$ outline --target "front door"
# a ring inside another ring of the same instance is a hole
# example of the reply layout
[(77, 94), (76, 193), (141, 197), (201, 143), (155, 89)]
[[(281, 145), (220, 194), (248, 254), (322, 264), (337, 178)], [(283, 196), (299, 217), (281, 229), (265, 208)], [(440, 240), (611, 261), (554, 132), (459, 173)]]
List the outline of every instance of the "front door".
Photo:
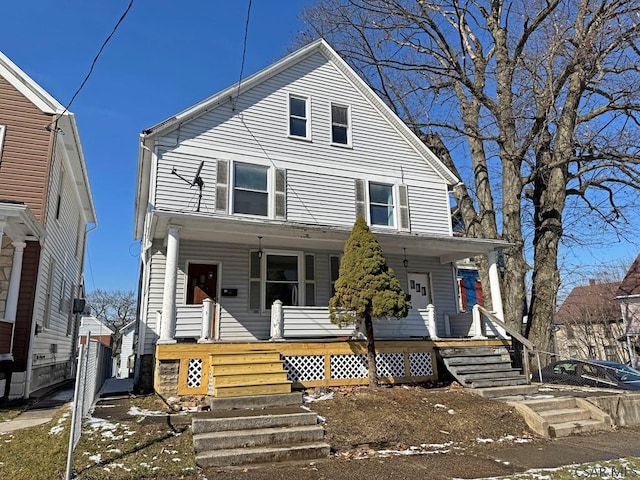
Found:
[(418, 309), (424, 310), (428, 304), (432, 303), (431, 293), (430, 276), (426, 273), (408, 273), (408, 286), (409, 286), (407, 294), (411, 296), (411, 305), (413, 313), (417, 313)]
[(209, 298), (215, 302), (217, 295), (217, 265), (203, 264), (189, 264), (188, 269), (188, 282), (186, 304), (202, 304), (205, 298)]

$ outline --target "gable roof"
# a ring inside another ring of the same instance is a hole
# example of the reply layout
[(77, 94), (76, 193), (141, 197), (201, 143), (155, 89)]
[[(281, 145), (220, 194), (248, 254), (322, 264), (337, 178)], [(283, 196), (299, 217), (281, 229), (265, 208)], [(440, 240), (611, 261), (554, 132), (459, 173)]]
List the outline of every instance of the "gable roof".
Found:
[(616, 298), (640, 295), (640, 255), (638, 255), (620, 285), (616, 293)]
[(321, 38), (301, 48), (242, 80), (239, 90), (236, 83), (165, 120), (141, 132), (137, 178), (137, 185), (134, 224), (135, 238), (140, 238), (149, 191), (149, 171), (145, 156), (150, 154), (151, 143), (146, 144), (147, 140), (169, 133), (186, 123), (240, 96), (245, 92), (298, 63), (313, 54), (319, 52), (326, 58), (395, 129), (412, 147), (446, 184), (453, 185), (461, 182), (456, 176), (409, 128), (378, 96), (366, 83), (337, 53), (325, 40)]
[(71, 166), (71, 171), (81, 199), (83, 208), (88, 222), (96, 224), (96, 214), (86, 169), (86, 165), (74, 114), (65, 110), (64, 106), (40, 86), (5, 55), (0, 51), (0, 75), (25, 97), (44, 113), (57, 117), (57, 126), (62, 135), (63, 141), (59, 142), (63, 148)]
[(602, 322), (604, 320), (616, 321), (620, 319), (621, 315), (620, 309), (618, 305), (614, 300), (615, 294), (621, 282), (611, 282), (598, 284), (594, 283), (584, 286), (575, 287), (567, 297), (554, 316), (554, 321), (559, 324), (574, 323)]

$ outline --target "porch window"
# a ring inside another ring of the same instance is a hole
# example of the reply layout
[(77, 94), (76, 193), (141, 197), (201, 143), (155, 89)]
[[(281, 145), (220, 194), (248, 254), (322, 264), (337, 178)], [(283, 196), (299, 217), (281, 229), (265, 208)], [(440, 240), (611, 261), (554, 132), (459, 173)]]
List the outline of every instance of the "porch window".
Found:
[(382, 184), (378, 183), (369, 183), (370, 221), (371, 225), (377, 225), (393, 227), (394, 225), (394, 208), (393, 185)]
[(233, 213), (268, 216), (269, 207), (268, 190), (268, 167), (242, 163), (234, 163), (234, 190)]
[(310, 139), (309, 101), (309, 97), (289, 95), (289, 136), (299, 138)]
[(315, 254), (304, 255), (300, 252), (266, 252), (260, 257), (257, 251), (252, 251), (250, 255), (249, 304), (249, 310), (253, 312), (269, 311), (274, 301), (279, 300), (286, 306), (315, 306), (316, 283), (315, 278)]
[(333, 144), (344, 145), (350, 145), (351, 141), (349, 115), (349, 108), (350, 107), (332, 104), (331, 107), (331, 136)]

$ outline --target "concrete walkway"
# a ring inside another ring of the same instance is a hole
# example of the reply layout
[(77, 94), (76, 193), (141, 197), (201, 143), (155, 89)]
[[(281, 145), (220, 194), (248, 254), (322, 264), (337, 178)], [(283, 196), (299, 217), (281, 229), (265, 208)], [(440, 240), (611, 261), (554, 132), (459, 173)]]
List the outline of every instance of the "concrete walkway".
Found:
[[(44, 396), (26, 410), (13, 419), (5, 422), (0, 422), (0, 433), (6, 433), (21, 429), (32, 427), (46, 423), (52, 420), (58, 410), (68, 403), (73, 401), (74, 391), (74, 385), (70, 384), (59, 390), (56, 390)], [(133, 379), (120, 379), (112, 377), (106, 380), (98, 395), (99, 399), (108, 398), (112, 398), (130, 395), (133, 389)]]
[(73, 384), (62, 389), (55, 391), (39, 400), (12, 420), (0, 423), (0, 432), (4, 433), (40, 425), (51, 421), (57, 411), (65, 405), (73, 400), (74, 390)]

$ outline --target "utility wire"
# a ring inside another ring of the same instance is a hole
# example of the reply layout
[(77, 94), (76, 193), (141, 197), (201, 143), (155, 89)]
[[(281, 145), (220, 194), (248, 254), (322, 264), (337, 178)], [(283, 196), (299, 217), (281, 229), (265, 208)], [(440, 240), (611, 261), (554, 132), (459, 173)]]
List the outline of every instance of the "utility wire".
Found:
[(128, 5), (116, 23), (111, 32), (104, 41), (92, 62), (89, 70), (82, 82), (71, 98), (71, 99), (64, 109), (63, 112), (56, 116), (56, 118), (52, 124), (57, 124), (58, 119), (62, 117), (69, 109), (77, 96), (85, 86), (93, 72), (95, 66), (104, 49), (115, 33), (120, 25), (124, 20), (133, 6), (134, 0), (130, 0)]
[(245, 60), (247, 43), (250, 15), (252, 4), (252, 0), (248, 0), (248, 5), (245, 25), (244, 34), (243, 47), (240, 72), (236, 96), (233, 100), (232, 111), (235, 111), (237, 101), (240, 91), (243, 75)]

